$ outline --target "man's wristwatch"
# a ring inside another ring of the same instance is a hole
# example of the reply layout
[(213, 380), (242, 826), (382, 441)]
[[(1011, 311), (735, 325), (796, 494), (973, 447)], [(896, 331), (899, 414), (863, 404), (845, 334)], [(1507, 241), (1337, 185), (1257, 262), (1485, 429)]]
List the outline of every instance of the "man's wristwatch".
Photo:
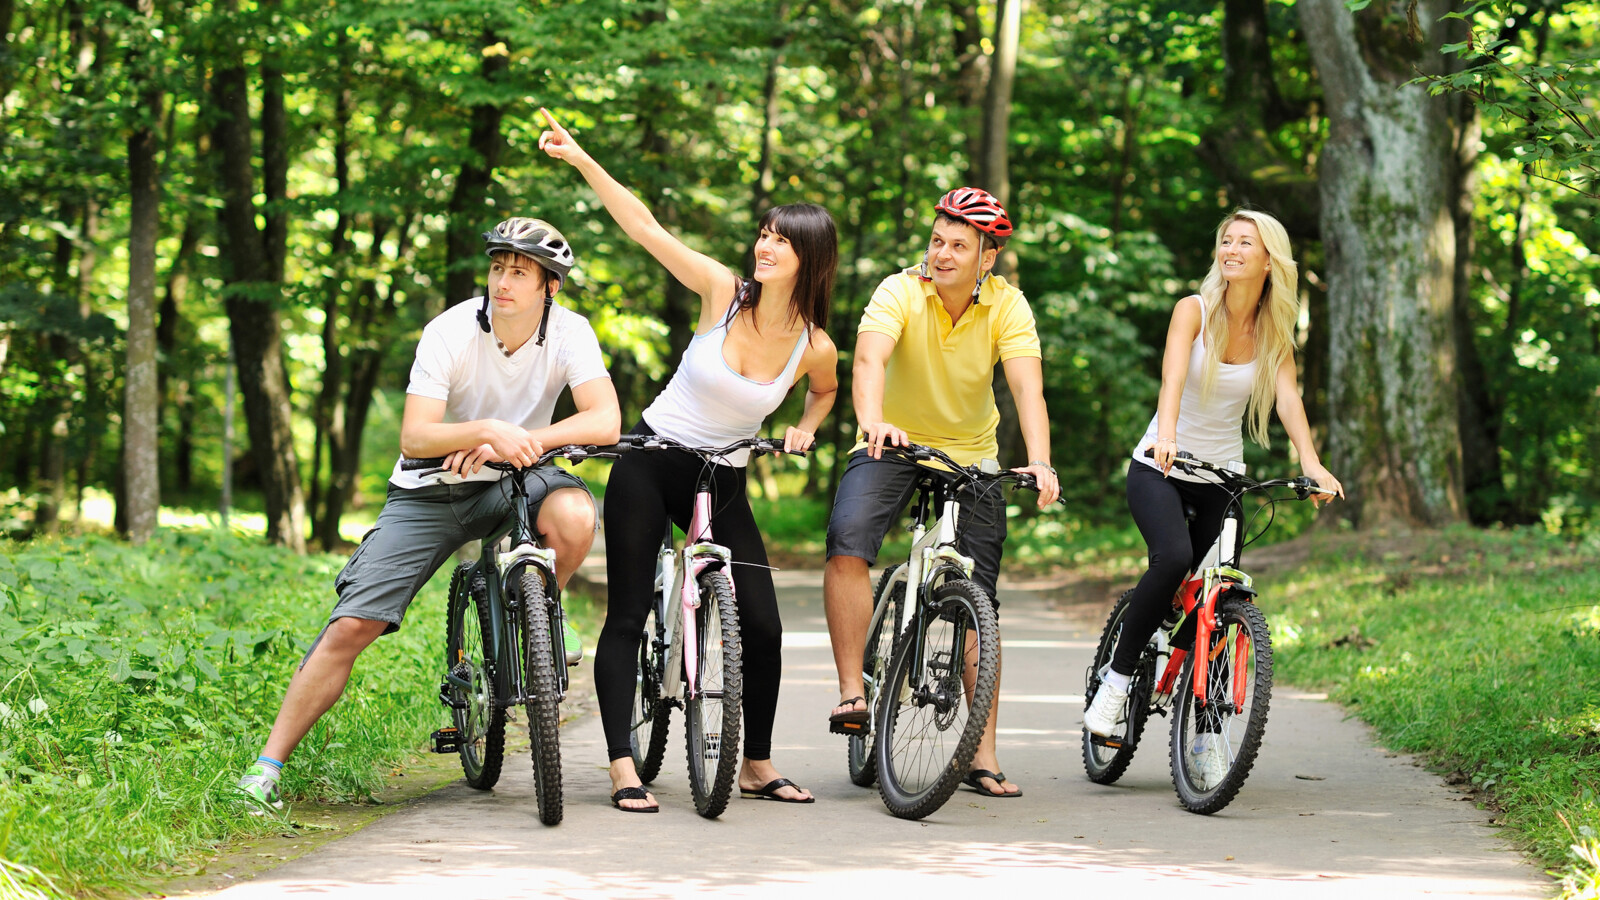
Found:
[(1033, 460), (1029, 462), (1029, 466), (1036, 466), (1044, 468), (1050, 472), (1053, 476), (1057, 474), (1056, 469), (1047, 462), (1038, 460)]

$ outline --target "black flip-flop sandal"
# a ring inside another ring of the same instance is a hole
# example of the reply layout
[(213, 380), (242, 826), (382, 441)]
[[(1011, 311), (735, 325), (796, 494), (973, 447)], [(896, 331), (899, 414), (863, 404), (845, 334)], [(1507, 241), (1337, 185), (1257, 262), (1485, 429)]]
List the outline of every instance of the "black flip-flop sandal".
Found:
[(614, 808), (630, 813), (655, 813), (659, 811), (659, 805), (647, 807), (625, 807), (621, 805), (621, 800), (646, 800), (651, 799), (649, 792), (641, 786), (619, 788), (611, 797)]
[(998, 773), (983, 769), (973, 769), (968, 772), (963, 782), (979, 793), (993, 798), (1014, 798), (1022, 796), (1022, 789), (1015, 792), (993, 791), (983, 786), (982, 779), (989, 778), (995, 781), (997, 785), (1003, 785), (1006, 779), (1003, 773)]
[(778, 778), (757, 789), (740, 789), (741, 797), (747, 799), (770, 800), (785, 803), (810, 804), (814, 802), (815, 797), (799, 798), (788, 798), (779, 796), (777, 792), (785, 787), (794, 787), (797, 791), (802, 789), (788, 778)]

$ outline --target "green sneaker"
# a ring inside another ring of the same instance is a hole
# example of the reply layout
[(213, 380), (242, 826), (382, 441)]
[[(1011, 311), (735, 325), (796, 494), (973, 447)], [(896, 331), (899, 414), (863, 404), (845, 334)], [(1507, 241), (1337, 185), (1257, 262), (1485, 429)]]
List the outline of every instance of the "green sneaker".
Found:
[(566, 654), (566, 663), (569, 667), (578, 665), (582, 661), (583, 650), (579, 635), (568, 619), (563, 611), (561, 619), (563, 642)]
[(258, 763), (249, 767), (234, 789), (245, 798), (254, 803), (258, 808), (250, 810), (252, 815), (265, 815), (267, 809), (282, 809), (284, 805), (278, 786), (278, 779), (267, 774), (266, 768)]

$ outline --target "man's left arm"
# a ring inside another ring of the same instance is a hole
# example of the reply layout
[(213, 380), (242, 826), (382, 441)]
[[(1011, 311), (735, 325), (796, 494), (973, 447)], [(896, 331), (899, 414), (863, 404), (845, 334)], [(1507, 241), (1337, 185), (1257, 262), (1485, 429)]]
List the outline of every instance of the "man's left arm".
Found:
[(608, 377), (589, 379), (571, 388), (576, 412), (571, 416), (531, 432), (545, 448), (549, 449), (569, 444), (592, 445), (614, 444), (620, 436), (620, 406), (612, 380)]
[(1039, 486), (1038, 508), (1043, 509), (1059, 497), (1060, 485), (1051, 463), (1050, 425), (1043, 393), (1042, 360), (1036, 356), (1016, 356), (1002, 362), (1007, 382), (1015, 402), (1026, 448), (1028, 452), (1029, 465), (1013, 470), (1033, 474)]

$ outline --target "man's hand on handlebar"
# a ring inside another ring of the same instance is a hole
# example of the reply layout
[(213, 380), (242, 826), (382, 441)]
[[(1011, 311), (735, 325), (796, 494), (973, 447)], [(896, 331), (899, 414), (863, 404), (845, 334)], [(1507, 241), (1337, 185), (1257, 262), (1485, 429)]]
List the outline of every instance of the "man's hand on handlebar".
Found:
[(862, 424), (862, 431), (867, 444), (868, 453), (874, 459), (881, 459), (885, 447), (904, 447), (910, 443), (905, 431), (885, 422)]
[(1037, 507), (1042, 510), (1055, 501), (1060, 495), (1060, 483), (1058, 477), (1054, 471), (1044, 465), (1031, 465), (1023, 467), (1014, 468), (1010, 471), (1031, 475), (1034, 478), (1038, 492)]

